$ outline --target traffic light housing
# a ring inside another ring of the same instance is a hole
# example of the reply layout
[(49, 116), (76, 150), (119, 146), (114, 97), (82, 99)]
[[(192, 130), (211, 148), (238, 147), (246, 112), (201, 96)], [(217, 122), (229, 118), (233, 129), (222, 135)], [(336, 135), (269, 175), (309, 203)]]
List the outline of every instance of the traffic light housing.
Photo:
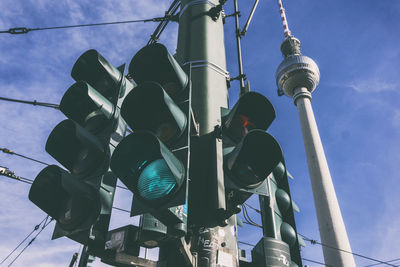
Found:
[(268, 178), (267, 185), (269, 192), (269, 196), (260, 196), (260, 201), (263, 225), (264, 225), (264, 235), (284, 242), (289, 246), (290, 254), (292, 262), (292, 266), (302, 266), (300, 251), (300, 246), (305, 246), (305, 242), (297, 233), (294, 215), (294, 211), (300, 212), (296, 203), (292, 200), (288, 180), (288, 173), (282, 157), (282, 160), (275, 168), (272, 174)]
[(249, 92), (244, 94), (230, 111), (226, 111), (226, 115), (222, 119), (222, 130), (224, 153), (224, 166), (226, 206), (225, 219), (241, 211), (240, 206), (253, 194), (268, 194), (264, 186), (266, 179), (280, 161), (282, 157), (282, 151), (278, 143), (273, 136), (265, 132), (276, 117), (274, 108), (266, 97), (256, 92)]
[(129, 66), (129, 74), (138, 85), (126, 97), (121, 108), (121, 115), (133, 131), (130, 135), (124, 138), (115, 150), (111, 160), (111, 168), (125, 185), (133, 192), (133, 200), (131, 212), (131, 216), (149, 213), (166, 225), (168, 236), (179, 237), (185, 235), (187, 227), (187, 210), (186, 203), (189, 156), (190, 114), (191, 89), (190, 76), (179, 65), (164, 45), (157, 43), (144, 47), (135, 54)]
[(29, 198), (32, 202), (57, 221), (52, 239), (65, 236), (86, 245), (100, 253), (104, 250), (104, 243), (106, 239), (116, 183), (116, 176), (109, 170), (110, 158), (114, 148), (125, 135), (126, 124), (121, 117), (119, 110), (124, 97), (133, 87), (132, 83), (123, 76), (123, 65), (118, 69), (114, 67), (100, 54), (95, 50), (90, 50), (83, 53), (73, 66), (71, 75), (77, 82), (66, 91), (60, 103), (60, 109), (69, 119), (63, 121), (56, 126), (50, 134), (46, 143), (46, 151), (68, 170), (65, 170), (55, 165), (48, 166), (39, 173), (33, 183), (29, 193)]

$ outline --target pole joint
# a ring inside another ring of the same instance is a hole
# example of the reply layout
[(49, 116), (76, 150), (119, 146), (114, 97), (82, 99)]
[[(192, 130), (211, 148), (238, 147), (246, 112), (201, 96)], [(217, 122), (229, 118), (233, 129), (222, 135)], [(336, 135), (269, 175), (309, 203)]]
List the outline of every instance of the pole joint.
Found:
[(294, 89), (294, 92), (293, 99), (295, 106), (297, 100), (304, 97), (309, 98), (310, 101), (312, 101), (312, 97), (310, 92), (309, 92), (307, 88), (301, 87)]
[(247, 80), (246, 74), (241, 74), (233, 78), (230, 78), (229, 81), (240, 80), (244, 79), (242, 80)]
[(222, 12), (223, 6), (226, 2), (226, 0), (219, 0), (219, 4), (211, 8), (210, 9), (207, 14), (215, 21), (217, 21), (220, 16), (221, 12)]

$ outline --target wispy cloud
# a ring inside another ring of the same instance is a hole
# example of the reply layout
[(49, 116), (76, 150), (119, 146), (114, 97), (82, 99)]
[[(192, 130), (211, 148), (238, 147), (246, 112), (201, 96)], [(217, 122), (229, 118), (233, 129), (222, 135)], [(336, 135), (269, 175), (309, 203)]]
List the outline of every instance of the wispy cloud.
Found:
[(381, 80), (378, 78), (371, 78), (373, 79), (359, 80), (353, 81), (347, 85), (349, 87), (358, 92), (363, 93), (378, 93), (388, 91), (394, 91), (399, 89), (399, 84), (389, 82)]

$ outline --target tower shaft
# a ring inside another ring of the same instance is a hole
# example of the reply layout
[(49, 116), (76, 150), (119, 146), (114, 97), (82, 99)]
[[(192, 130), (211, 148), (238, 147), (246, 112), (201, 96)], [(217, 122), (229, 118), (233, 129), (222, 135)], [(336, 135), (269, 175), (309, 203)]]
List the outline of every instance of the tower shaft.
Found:
[[(321, 239), (322, 243), (328, 246), (323, 246), (323, 251), (325, 264), (336, 266), (343, 266), (347, 267), (356, 266), (354, 259), (351, 253), (351, 249), (344, 223), (328, 166), (318, 129), (311, 104), (311, 94), (305, 87), (299, 87), (294, 90), (293, 98), (298, 110), (307, 159), (315, 205)], [(327, 247), (329, 246), (350, 252), (348, 253)]]

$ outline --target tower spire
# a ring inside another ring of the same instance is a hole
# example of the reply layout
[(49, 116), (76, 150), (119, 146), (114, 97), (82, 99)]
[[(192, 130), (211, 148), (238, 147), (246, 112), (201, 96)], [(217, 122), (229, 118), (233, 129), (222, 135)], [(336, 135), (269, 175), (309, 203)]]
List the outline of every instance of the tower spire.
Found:
[(280, 11), (282, 23), (283, 24), (284, 34), (285, 38), (289, 38), (287, 37), (291, 36), (291, 30), (290, 32), (286, 17), (285, 10), (284, 8), (281, 0), (278, 0), (278, 3)]

